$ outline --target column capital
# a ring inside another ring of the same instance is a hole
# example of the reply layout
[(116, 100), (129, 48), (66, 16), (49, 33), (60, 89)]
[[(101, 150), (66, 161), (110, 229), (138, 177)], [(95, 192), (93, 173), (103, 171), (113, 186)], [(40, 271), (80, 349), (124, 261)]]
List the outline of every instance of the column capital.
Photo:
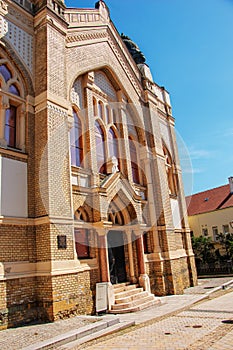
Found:
[(92, 89), (94, 82), (94, 71), (92, 71), (88, 72), (86, 75), (85, 73), (84, 80), (84, 87), (87, 88)]

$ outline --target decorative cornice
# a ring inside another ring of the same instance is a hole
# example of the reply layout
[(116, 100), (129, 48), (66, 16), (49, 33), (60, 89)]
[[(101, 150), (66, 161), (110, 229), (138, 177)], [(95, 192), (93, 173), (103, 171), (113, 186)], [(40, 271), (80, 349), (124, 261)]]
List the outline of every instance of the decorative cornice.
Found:
[(71, 43), (83, 41), (97, 39), (103, 38), (107, 38), (108, 36), (107, 31), (106, 33), (106, 29), (105, 31), (95, 31), (83, 33), (75, 34), (69, 34), (66, 39), (66, 43)]
[(69, 217), (58, 217), (46, 216), (38, 218), (28, 218), (12, 217), (8, 217), (0, 216), (0, 225), (6, 225), (25, 226), (35, 226), (51, 224), (66, 225), (73, 225), (74, 221), (72, 217), (68, 218)]

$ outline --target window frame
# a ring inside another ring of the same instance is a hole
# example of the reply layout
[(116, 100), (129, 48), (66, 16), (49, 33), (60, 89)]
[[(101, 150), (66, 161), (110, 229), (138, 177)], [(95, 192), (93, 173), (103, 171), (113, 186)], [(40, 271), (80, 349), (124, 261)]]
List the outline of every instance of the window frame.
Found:
[[(0, 73), (0, 82), (1, 88), (0, 95), (0, 99), (2, 118), (1, 122), (0, 131), (3, 137), (0, 141), (0, 147), (1, 147), (18, 151), (25, 152), (26, 132), (26, 123), (25, 106), (24, 91), (19, 78), (14, 69), (6, 62), (1, 62), (0, 67), (4, 66), (9, 71), (9, 75), (6, 80), (4, 75)], [(10, 125), (8, 122), (7, 114), (10, 109), (14, 109), (14, 126)], [(10, 91), (11, 87), (14, 87), (15, 91)], [(8, 130), (13, 129), (13, 134)]]
[[(74, 108), (73, 111), (74, 124), (70, 131), (70, 158), (71, 166), (73, 166), (83, 168), (84, 155), (83, 134), (83, 130), (81, 118), (80, 118), (78, 113)], [(74, 137), (74, 140), (72, 140), (72, 137)]]
[[(91, 259), (90, 253), (89, 238), (89, 231), (88, 229), (80, 228), (75, 227), (74, 230), (75, 248), (76, 253), (79, 260), (87, 259)], [(80, 243), (80, 239), (81, 238), (77, 239), (77, 235), (80, 234), (84, 236), (81, 240), (82, 243)]]

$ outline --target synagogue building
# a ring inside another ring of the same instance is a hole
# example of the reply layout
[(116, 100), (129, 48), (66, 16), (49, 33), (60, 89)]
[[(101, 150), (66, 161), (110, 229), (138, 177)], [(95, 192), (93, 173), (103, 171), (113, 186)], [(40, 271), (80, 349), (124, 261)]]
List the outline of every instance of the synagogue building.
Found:
[[(195, 285), (197, 280), (194, 257), (192, 249), (171, 105), (168, 91), (154, 82), (145, 57), (136, 44), (126, 35), (119, 33), (110, 19), (110, 12), (104, 1), (98, 1), (93, 9), (67, 8), (62, 0), (0, 0), (0, 249), (0, 329), (39, 319), (51, 321), (73, 315), (95, 313), (96, 301), (96, 286), (100, 283), (107, 283), (109, 296), (108, 307), (110, 312), (116, 310), (114, 295), (119, 285), (144, 292), (145, 299), (141, 299), (141, 308), (152, 305), (157, 296), (183, 293), (184, 288)], [(130, 305), (118, 307), (118, 312), (137, 311)]]

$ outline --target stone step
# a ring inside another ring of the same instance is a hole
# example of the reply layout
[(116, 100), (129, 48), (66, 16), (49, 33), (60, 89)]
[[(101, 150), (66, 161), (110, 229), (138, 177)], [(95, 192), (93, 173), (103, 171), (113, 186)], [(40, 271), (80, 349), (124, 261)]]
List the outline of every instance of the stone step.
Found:
[(124, 291), (118, 293), (114, 293), (115, 295), (115, 299), (119, 299), (131, 296), (139, 293), (143, 291), (143, 288), (139, 288), (141, 287), (137, 288), (136, 288)]
[(116, 304), (112, 305), (111, 310), (119, 310), (133, 308), (133, 307), (142, 305), (150, 301), (154, 301), (154, 295), (150, 294), (152, 295), (147, 295), (143, 297), (137, 299), (129, 302), (127, 303)]
[(129, 302), (135, 300), (140, 299), (144, 297), (149, 295), (150, 294), (146, 291), (141, 291), (143, 292), (140, 292), (136, 294), (131, 295), (123, 298), (119, 298), (115, 299), (115, 303), (118, 304), (128, 303)]
[(125, 291), (133, 289), (134, 289), (138, 286), (135, 284), (129, 284), (129, 282), (125, 283), (124, 283), (113, 285), (114, 291), (115, 294)]
[(151, 300), (139, 305), (128, 308), (126, 308), (115, 310), (110, 310), (109, 313), (116, 314), (128, 313), (135, 312), (151, 307), (157, 304), (160, 304), (161, 302), (159, 298), (154, 298), (154, 300)]

